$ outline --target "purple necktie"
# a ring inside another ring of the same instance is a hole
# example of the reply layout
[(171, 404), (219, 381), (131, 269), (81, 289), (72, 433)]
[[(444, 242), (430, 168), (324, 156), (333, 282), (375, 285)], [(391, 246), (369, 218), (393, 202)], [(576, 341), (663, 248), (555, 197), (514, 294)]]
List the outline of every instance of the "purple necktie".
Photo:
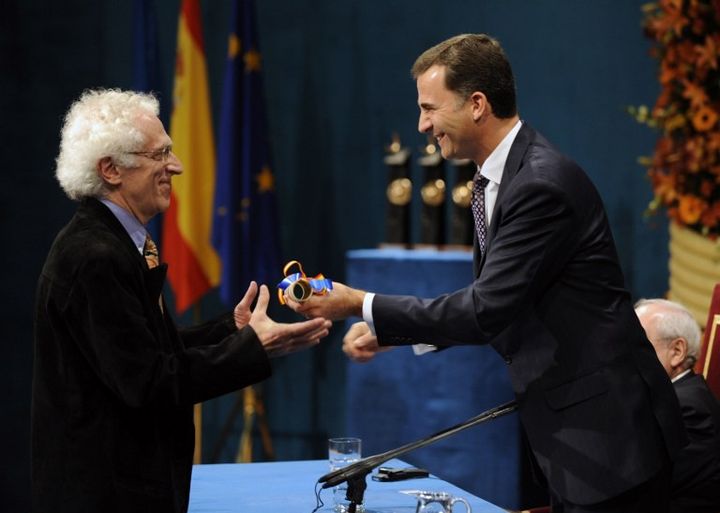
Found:
[(479, 170), (475, 176), (473, 182), (473, 192), (471, 202), (471, 208), (473, 213), (480, 252), (484, 253), (486, 245), (486, 238), (487, 232), (485, 208), (485, 188), (489, 182), (487, 178), (481, 175)]

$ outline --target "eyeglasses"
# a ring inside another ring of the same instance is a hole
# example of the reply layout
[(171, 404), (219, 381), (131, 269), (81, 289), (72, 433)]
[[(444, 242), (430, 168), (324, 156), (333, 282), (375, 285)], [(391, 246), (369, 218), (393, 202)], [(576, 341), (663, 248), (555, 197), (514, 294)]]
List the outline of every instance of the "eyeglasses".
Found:
[(167, 162), (172, 152), (172, 146), (167, 146), (159, 150), (151, 151), (125, 152), (128, 154), (143, 156), (159, 162)]

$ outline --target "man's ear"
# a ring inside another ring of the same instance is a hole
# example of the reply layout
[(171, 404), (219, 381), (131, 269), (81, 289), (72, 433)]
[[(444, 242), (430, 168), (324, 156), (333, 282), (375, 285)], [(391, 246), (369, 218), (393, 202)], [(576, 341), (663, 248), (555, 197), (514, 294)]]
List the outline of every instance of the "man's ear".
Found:
[(121, 183), (121, 174), (111, 157), (104, 157), (97, 162), (97, 169), (98, 175), (107, 183), (111, 185), (117, 185)]
[(685, 338), (679, 337), (670, 342), (668, 348), (670, 359), (670, 364), (673, 369), (682, 367), (688, 354), (688, 344)]
[(490, 112), (491, 112), (491, 108), (484, 93), (476, 91), (470, 95), (469, 100), (471, 103), (473, 120), (477, 122), (481, 120), (483, 116)]

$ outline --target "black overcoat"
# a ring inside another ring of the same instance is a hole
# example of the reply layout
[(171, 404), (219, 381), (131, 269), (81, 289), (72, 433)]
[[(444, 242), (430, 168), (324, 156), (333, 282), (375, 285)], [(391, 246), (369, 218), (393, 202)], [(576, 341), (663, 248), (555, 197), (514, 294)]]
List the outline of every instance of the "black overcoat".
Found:
[(107, 207), (95, 199), (83, 199), (74, 217), (55, 239), (39, 279), (36, 298), (32, 403), (32, 477), (33, 511), (37, 513), (185, 512), (188, 502), (194, 443), (193, 404), (263, 380), (271, 372), (268, 358), (252, 328), (236, 329), (231, 314), (191, 329), (177, 329), (170, 316), (159, 307), (158, 299), (164, 282), (167, 265), (150, 269), (121, 224)]

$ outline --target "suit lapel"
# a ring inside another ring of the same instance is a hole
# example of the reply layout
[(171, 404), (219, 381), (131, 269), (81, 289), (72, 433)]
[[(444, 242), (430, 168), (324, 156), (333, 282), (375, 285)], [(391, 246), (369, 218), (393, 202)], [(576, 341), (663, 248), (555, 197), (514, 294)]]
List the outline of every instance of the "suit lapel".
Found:
[(493, 211), (493, 223), (496, 218), (494, 215), (497, 211), (499, 205), (512, 180), (518, 172), (521, 166), (526, 153), (532, 141), (535, 137), (535, 131), (526, 123), (524, 121), (512, 145), (505, 164), (496, 202)]
[(80, 212), (94, 221), (102, 224), (116, 236), (121, 243), (117, 250), (123, 252), (127, 258), (134, 260), (141, 269), (145, 279), (145, 287), (149, 298), (156, 303), (162, 292), (167, 272), (167, 264), (162, 264), (152, 269), (148, 269), (147, 263), (144, 257), (138, 250), (130, 236), (120, 222), (110, 210), (101, 202), (93, 198), (87, 198), (81, 203)]
[(163, 263), (154, 268), (143, 270), (146, 278), (146, 288), (148, 293), (148, 297), (155, 301), (155, 300), (161, 296), (167, 272), (167, 263)]
[(513, 179), (517, 174), (521, 166), (526, 153), (530, 145), (536, 134), (534, 130), (524, 121), (514, 140), (504, 167), (502, 178), (493, 210), (491, 221), (487, 234), (486, 249), (484, 253), (480, 256), (479, 247), (477, 241), (477, 236), (474, 237), (474, 267), (475, 277), (479, 276), (487, 255), (491, 247), (498, 228), (498, 213), (501, 202)]
[(82, 201), (79, 211), (82, 215), (86, 216), (94, 222), (100, 223), (104, 226), (118, 238), (121, 244), (118, 249), (122, 251), (127, 257), (137, 261), (146, 267), (146, 263), (144, 257), (137, 249), (129, 234), (108, 207), (98, 200), (93, 198), (87, 198)]

